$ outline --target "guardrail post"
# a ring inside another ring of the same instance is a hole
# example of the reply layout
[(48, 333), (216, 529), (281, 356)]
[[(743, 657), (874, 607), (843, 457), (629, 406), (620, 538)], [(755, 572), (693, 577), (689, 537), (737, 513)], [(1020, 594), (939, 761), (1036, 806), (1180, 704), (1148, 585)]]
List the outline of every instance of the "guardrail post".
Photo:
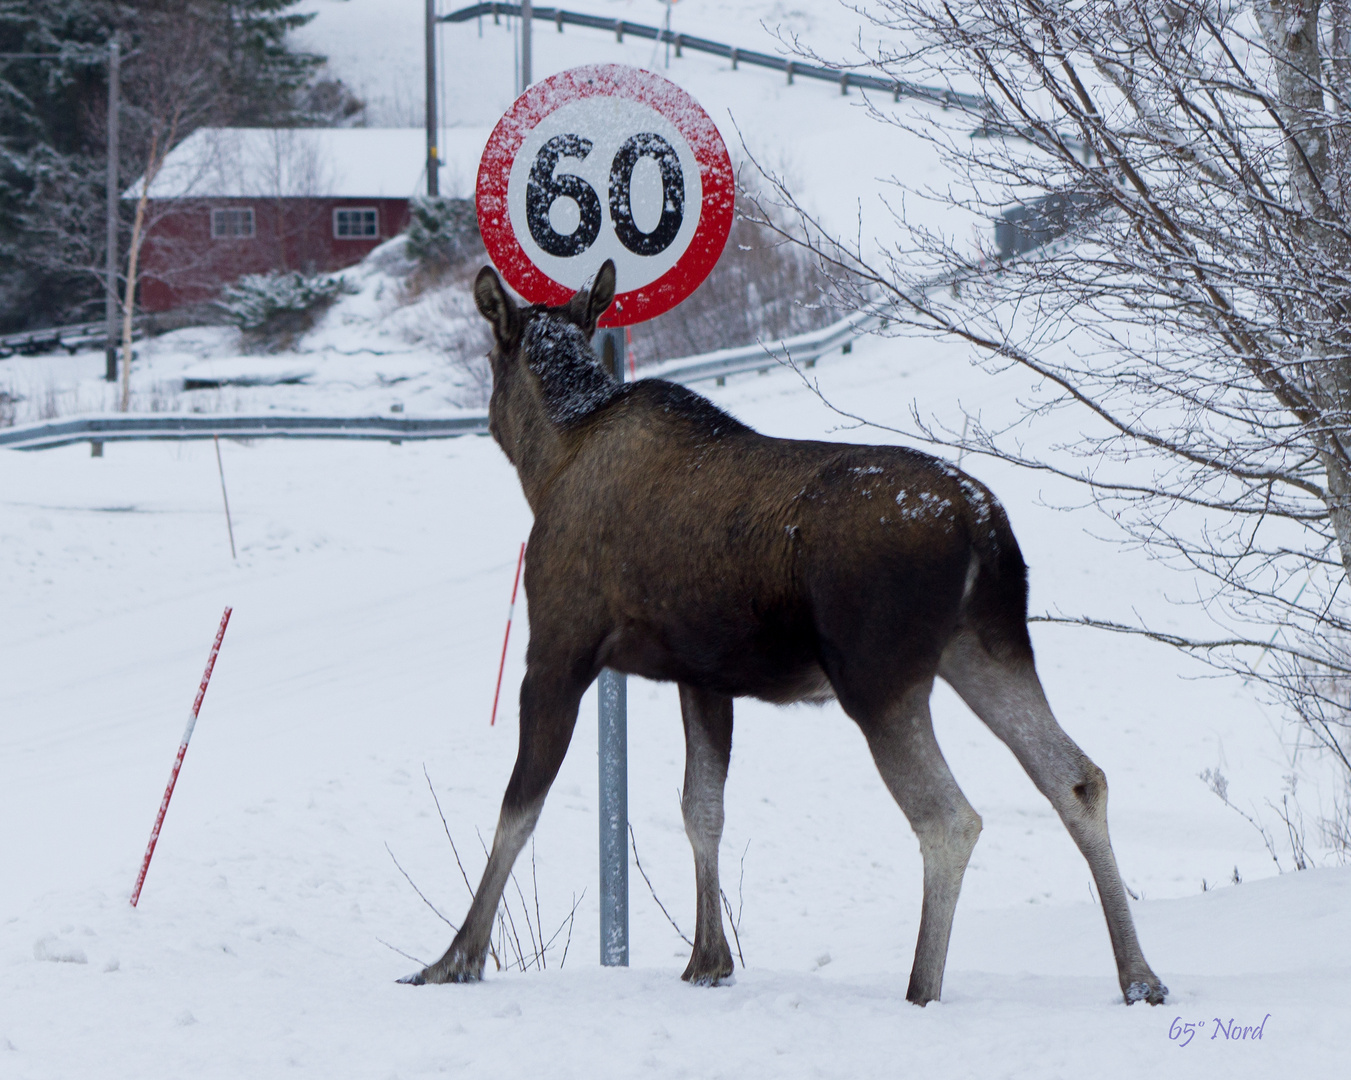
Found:
[[(627, 854), (627, 736), (626, 676), (607, 668), (602, 671), (598, 682), (599, 700), (598, 732), (600, 912), (600, 961), (603, 966), (628, 966), (629, 954), (628, 867)], [(622, 382), (624, 378), (624, 340), (622, 330), (609, 329), (600, 331), (600, 349), (603, 366)]]

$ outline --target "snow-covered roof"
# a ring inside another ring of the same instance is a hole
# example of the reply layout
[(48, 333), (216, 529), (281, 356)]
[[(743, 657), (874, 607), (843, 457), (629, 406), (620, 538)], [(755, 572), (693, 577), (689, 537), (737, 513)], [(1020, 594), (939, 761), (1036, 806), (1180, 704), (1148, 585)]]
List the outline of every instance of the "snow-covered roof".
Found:
[[(422, 128), (201, 128), (171, 150), (150, 188), (153, 199), (192, 198), (323, 197), (336, 198), (405, 198), (425, 192), (426, 134)], [(442, 130), (439, 146), (442, 167), (439, 187), (443, 194), (466, 197), (473, 195), (478, 162), (491, 129), (459, 127)], [(143, 177), (126, 190), (124, 198), (139, 198)]]

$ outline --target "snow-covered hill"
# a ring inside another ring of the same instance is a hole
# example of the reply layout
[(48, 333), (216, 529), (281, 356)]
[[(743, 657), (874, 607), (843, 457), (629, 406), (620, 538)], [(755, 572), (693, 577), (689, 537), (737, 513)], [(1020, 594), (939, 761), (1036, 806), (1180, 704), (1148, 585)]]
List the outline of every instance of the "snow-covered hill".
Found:
[[(386, 243), (362, 263), (341, 274), (347, 289), (289, 349), (270, 349), (246, 342), (239, 329), (225, 324), (191, 327), (138, 341), (131, 379), (131, 412), (257, 412), (270, 410), (317, 415), (354, 415), (371, 411), (440, 414), (486, 404), (486, 327), (473, 308), (465, 279), (454, 277), (422, 290), (401, 253), (402, 237)], [(14, 357), (0, 367), (0, 385), (14, 400), (14, 421), (21, 424), (65, 415), (116, 410), (119, 388), (104, 381), (103, 355), (92, 351), (74, 356)]]

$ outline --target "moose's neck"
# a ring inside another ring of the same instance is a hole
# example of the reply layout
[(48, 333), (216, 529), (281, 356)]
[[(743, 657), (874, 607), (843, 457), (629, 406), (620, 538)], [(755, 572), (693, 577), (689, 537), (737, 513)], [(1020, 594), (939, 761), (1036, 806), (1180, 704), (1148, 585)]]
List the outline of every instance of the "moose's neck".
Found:
[(517, 470), (528, 501), (536, 512), (542, 495), (569, 459), (578, 439), (583, 437), (577, 425), (624, 393), (621, 384), (600, 370), (582, 332), (575, 325), (548, 314), (532, 321), (524, 336), (517, 367), (501, 393), (495, 391), (490, 408), (493, 413), (492, 424)]
[(492, 427), (501, 445), (517, 471), (525, 496), (533, 512), (538, 513), (541, 497), (571, 455), (571, 442), (567, 430), (552, 421), (536, 387), (529, 385), (530, 380), (521, 379), (504, 401), (495, 396), (490, 406)]

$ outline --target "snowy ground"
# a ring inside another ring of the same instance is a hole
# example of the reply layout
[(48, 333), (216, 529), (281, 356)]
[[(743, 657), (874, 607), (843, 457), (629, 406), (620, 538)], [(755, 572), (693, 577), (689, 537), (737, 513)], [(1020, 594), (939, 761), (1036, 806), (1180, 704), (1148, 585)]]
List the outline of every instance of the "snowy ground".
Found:
[[(484, 986), (411, 989), (392, 982), (415, 965), (381, 943), (433, 960), (450, 937), (391, 862), (386, 843), (426, 895), (457, 921), (467, 900), (421, 770), (426, 766), (472, 877), (481, 866), (474, 830), (489, 834), (514, 751), (514, 709), (525, 634), (514, 635), (499, 725), (486, 723), (515, 551), (530, 522), (513, 474), (490, 439), (398, 446), (268, 442), (223, 446), (241, 557), (231, 563), (209, 444), (109, 445), (97, 461), (82, 447), (0, 457), (0, 658), (0, 1071), (9, 1076), (422, 1076), (476, 1069), (506, 1076), (876, 1076), (911, 1067), (937, 1076), (1191, 1074), (1267, 1075), (1278, 1065), (1330, 1077), (1351, 984), (1351, 871), (1330, 868), (1278, 877), (1254, 832), (1206, 790), (1196, 773), (1221, 765), (1245, 806), (1277, 791), (1286, 766), (1268, 717), (1237, 683), (1209, 680), (1162, 647), (1047, 627), (1035, 633), (1043, 678), (1063, 723), (1110, 776), (1113, 833), (1147, 954), (1174, 994), (1165, 1008), (1123, 1007), (1087, 870), (1052, 813), (1002, 747), (945, 691), (935, 695), (940, 740), (985, 826), (959, 908), (943, 1003), (919, 1011), (903, 1001), (921, 896), (917, 847), (875, 774), (858, 733), (837, 708), (740, 706), (723, 854), (747, 965), (730, 988), (696, 991), (678, 982), (686, 951), (633, 872), (633, 965), (627, 972), (597, 968), (594, 700), (586, 700), (575, 744), (540, 824), (536, 854), (540, 914), (552, 930), (584, 891), (565, 966), (556, 947), (547, 972), (493, 974)], [(1034, 609), (1164, 612), (1175, 577), (1086, 535), (1099, 521), (1039, 506), (1040, 481), (981, 462), (966, 465), (1002, 495), (1032, 566)], [(631, 687), (631, 816), (643, 862), (665, 904), (689, 933), (694, 890), (677, 801), (682, 752), (674, 690), (638, 682)], [(994, 405), (1009, 389), (971, 370), (958, 350), (878, 340), (821, 363), (822, 387), (843, 406), (900, 421), (910, 400)], [(857, 439), (786, 371), (735, 378), (716, 397), (738, 415), (772, 433)], [(235, 614), (139, 910), (126, 901), (215, 623), (227, 602)], [(1269, 1014), (1261, 1043), (1211, 1040), (1214, 1017), (1253, 1026)], [(1207, 1024), (1186, 1048), (1168, 1034), (1176, 1017)]]
[[(241, 1076), (762, 1077), (1231, 1075), (1337, 1076), (1351, 984), (1351, 871), (1333, 867), (1279, 875), (1256, 833), (1204, 787), (1199, 772), (1222, 768), (1236, 804), (1262, 813), (1293, 771), (1311, 811), (1332, 795), (1284, 755), (1279, 724), (1239, 682), (1213, 678), (1160, 645), (1041, 625), (1034, 630), (1042, 677), (1062, 723), (1109, 775), (1113, 836), (1147, 956), (1173, 992), (1163, 1008), (1124, 1007), (1087, 869), (1054, 815), (1001, 745), (943, 688), (934, 697), (943, 751), (985, 823), (959, 906), (942, 1002), (919, 1011), (903, 1001), (921, 902), (918, 847), (877, 777), (858, 732), (838, 709), (740, 704), (722, 860), (746, 963), (730, 987), (696, 991), (679, 982), (687, 951), (632, 868), (632, 968), (597, 966), (595, 700), (588, 695), (572, 751), (546, 808), (521, 888), (551, 933), (581, 896), (565, 963), (559, 938), (545, 971), (492, 973), (482, 986), (409, 988), (393, 982), (422, 962), (438, 956), (451, 935), (396, 868), (385, 845), (431, 901), (457, 922), (467, 901), (423, 768), (473, 878), (512, 762), (526, 622), (517, 615), (498, 725), (487, 725), (512, 573), (530, 518), (510, 466), (486, 437), (437, 444), (222, 443), (240, 558), (231, 560), (210, 444), (109, 444), (98, 460), (84, 447), (0, 456), (0, 1070), (2, 1078)], [(142, 343), (133, 389), (136, 409), (438, 413), (475, 404), (473, 380), (448, 355), (471, 315), (453, 293), (400, 297), (397, 279), (370, 265), (352, 272), (356, 286), (291, 353), (244, 356), (232, 330), (193, 329)], [(833, 220), (849, 221), (897, 161), (927, 169), (868, 131), (837, 90), (687, 56), (671, 69), (720, 122), (741, 116)], [(1032, 608), (1191, 626), (1187, 580), (1094, 536), (1109, 530), (1093, 510), (1055, 511), (1075, 494), (984, 459), (965, 461), (1004, 501), (1032, 569)], [(843, 408), (903, 427), (912, 401), (952, 422), (959, 402), (994, 417), (1028, 387), (974, 370), (961, 347), (872, 339), (820, 362), (821, 389)], [(630, 815), (644, 869), (683, 930), (692, 931), (692, 865), (677, 806), (683, 754), (675, 690), (637, 681), (630, 684)], [(314, 0), (313, 44), (385, 108), (414, 108), (422, 5), (414, 0)], [(700, 387), (737, 415), (771, 434), (884, 442), (882, 433), (849, 429), (787, 370)], [(107, 408), (99, 354), (3, 361), (0, 384), (20, 394), (20, 420)], [(487, 23), (482, 47), (471, 25), (440, 32), (460, 50), (445, 79), (461, 123), (491, 122), (510, 97), (510, 39)], [(676, 28), (756, 48), (759, 20), (775, 13), (830, 44), (848, 38), (833, 6), (682, 2)], [(139, 909), (126, 901), (212, 635), (225, 604), (236, 609)], [(551, 29), (536, 36), (537, 74), (593, 59), (648, 63), (652, 45), (568, 30), (566, 54)], [(261, 371), (303, 374), (302, 384), (183, 392), (184, 377), (242, 377)], [(659, 3), (578, 0), (577, 7), (659, 23)], [(1263, 1027), (1261, 1041), (1216, 1038), (1215, 1019)]]

